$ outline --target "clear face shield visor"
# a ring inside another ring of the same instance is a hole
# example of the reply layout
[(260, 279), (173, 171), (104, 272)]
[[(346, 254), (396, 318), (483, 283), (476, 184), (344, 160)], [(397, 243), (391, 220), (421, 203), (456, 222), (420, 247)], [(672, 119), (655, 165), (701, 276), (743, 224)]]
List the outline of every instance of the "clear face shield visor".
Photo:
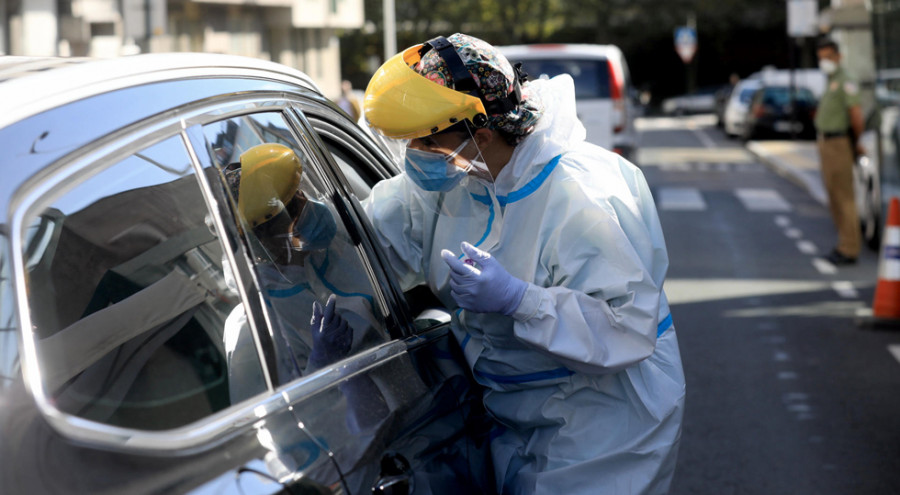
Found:
[(493, 180), (471, 130), (466, 129), (457, 135), (452, 133), (415, 139), (391, 140), (396, 144), (398, 165), (402, 171), (402, 177), (411, 183), (407, 190), (418, 199), (418, 204), (423, 208), (441, 216), (466, 217), (475, 214), (471, 207), (472, 194), (485, 197), (493, 188)]

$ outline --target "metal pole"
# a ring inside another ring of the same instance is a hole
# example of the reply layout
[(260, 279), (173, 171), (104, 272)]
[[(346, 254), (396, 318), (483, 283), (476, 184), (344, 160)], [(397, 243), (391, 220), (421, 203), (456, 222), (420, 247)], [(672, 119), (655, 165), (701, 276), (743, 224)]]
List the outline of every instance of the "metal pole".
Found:
[[(687, 85), (686, 92), (689, 94), (694, 92), (696, 88), (697, 78), (697, 55), (695, 51), (695, 54), (687, 64)], [(687, 20), (687, 26), (693, 30), (697, 39), (696, 43), (699, 47), (699, 32), (697, 31), (696, 18), (695, 12), (689, 12)]]
[(6, 40), (7, 40), (7, 4), (6, 0), (0, 0), (0, 55), (5, 55), (8, 51)]
[(790, 71), (789, 96), (790, 120), (789, 122), (791, 139), (795, 141), (797, 137), (795, 128), (796, 124), (795, 79), (795, 40), (793, 36), (788, 36), (788, 47)]
[(385, 61), (392, 57), (397, 51), (396, 19), (395, 18), (395, 4), (394, 0), (383, 0), (384, 37), (384, 59)]

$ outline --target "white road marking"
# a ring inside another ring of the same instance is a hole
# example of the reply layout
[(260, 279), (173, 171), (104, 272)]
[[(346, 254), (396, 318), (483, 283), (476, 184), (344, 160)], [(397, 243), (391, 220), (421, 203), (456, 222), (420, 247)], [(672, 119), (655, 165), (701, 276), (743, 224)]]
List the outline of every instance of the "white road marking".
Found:
[(701, 211), (707, 208), (706, 204), (697, 188), (664, 187), (659, 189), (659, 200), (658, 205), (660, 209), (665, 210), (694, 211)]
[(706, 132), (699, 128), (691, 128), (691, 130), (697, 137), (705, 147), (710, 148), (716, 148), (717, 146), (715, 142)]
[(773, 211), (792, 211), (791, 205), (787, 201), (783, 199), (777, 191), (771, 189), (739, 188), (735, 192), (739, 199), (749, 211), (755, 211), (769, 212)]
[(852, 282), (848, 281), (832, 281), (832, 287), (838, 295), (844, 298), (853, 299), (857, 298), (859, 295)]
[(671, 162), (669, 163), (662, 163), (657, 165), (660, 170), (669, 172), (674, 171), (691, 171), (691, 164), (683, 162)]
[(888, 350), (894, 357), (899, 363), (900, 361), (900, 344), (891, 344), (889, 345), (888, 346)]
[(837, 273), (837, 269), (834, 265), (827, 261), (823, 259), (819, 258), (813, 258), (812, 262), (815, 268), (822, 274), (829, 275)]
[(809, 255), (814, 255), (818, 253), (818, 249), (814, 243), (810, 241), (806, 240), (801, 240), (796, 243), (797, 248), (803, 253)]
[(784, 233), (787, 237), (793, 239), (798, 239), (802, 238), (802, 233), (803, 232), (798, 229), (794, 228), (787, 228)]
[(774, 220), (777, 226), (784, 228), (788, 227), (791, 223), (791, 221), (789, 217), (782, 215), (777, 215)]
[(830, 283), (825, 280), (741, 279), (728, 278), (714, 279), (686, 279), (670, 278), (665, 281), (664, 289), (670, 304), (685, 304), (732, 299), (740, 299), (746, 301), (755, 300), (759, 301), (772, 296), (777, 296), (824, 291), (830, 289)]

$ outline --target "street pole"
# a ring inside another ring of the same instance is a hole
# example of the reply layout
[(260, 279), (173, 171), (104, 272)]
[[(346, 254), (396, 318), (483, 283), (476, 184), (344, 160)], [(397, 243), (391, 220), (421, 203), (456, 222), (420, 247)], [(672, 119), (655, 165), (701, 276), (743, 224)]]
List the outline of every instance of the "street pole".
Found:
[[(688, 77), (687, 84), (687, 94), (693, 93), (696, 88), (696, 75), (697, 65), (695, 61), (697, 56), (693, 56), (689, 61), (686, 68)], [(696, 21), (696, 15), (692, 12), (688, 15), (687, 22), (687, 26), (697, 32)]]
[(396, 23), (395, 4), (394, 0), (383, 0), (384, 39), (384, 60), (386, 61), (392, 57), (397, 51)]
[(789, 75), (789, 86), (790, 130), (791, 140), (796, 140), (797, 137), (795, 128), (796, 124), (796, 120), (795, 89), (796, 85), (795, 80), (795, 38), (792, 36), (788, 36), (788, 49), (790, 70)]

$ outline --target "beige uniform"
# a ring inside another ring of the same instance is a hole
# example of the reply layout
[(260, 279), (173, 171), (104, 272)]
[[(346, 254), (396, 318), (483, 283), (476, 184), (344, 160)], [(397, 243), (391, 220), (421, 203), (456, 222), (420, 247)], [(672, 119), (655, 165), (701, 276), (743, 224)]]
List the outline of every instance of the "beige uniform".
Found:
[(837, 251), (850, 258), (856, 258), (859, 254), (861, 246), (861, 238), (853, 188), (853, 173), (854, 154), (849, 134), (850, 128), (849, 108), (859, 105), (859, 90), (856, 84), (848, 80), (842, 69), (838, 69), (835, 73), (829, 76), (826, 90), (819, 103), (815, 121), (818, 137), (818, 145), (821, 162), (823, 182), (827, 192), (830, 212), (838, 233)]

